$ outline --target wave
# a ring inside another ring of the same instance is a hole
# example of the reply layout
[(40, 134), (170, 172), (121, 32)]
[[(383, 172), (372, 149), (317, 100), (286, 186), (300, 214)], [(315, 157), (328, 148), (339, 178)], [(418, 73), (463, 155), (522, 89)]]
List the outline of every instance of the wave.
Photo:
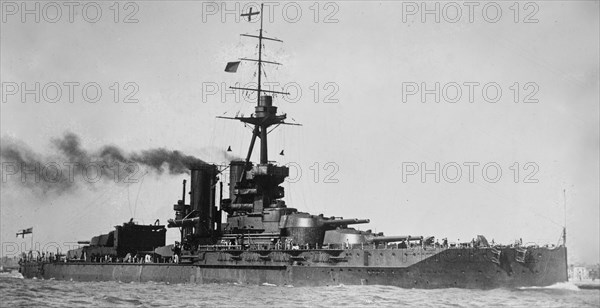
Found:
[(560, 282), (549, 286), (542, 286), (544, 287), (537, 286), (523, 287), (517, 288), (520, 290), (561, 290), (574, 291), (578, 291), (580, 290), (578, 286), (571, 282)]
[(12, 271), (10, 272), (6, 272), (0, 273), (0, 277), (14, 278), (17, 279), (24, 279), (24, 277), (20, 272), (16, 271)]
[(266, 283), (267, 282), (263, 283), (260, 285), (265, 286), (276, 287), (277, 286), (276, 284)]
[(338, 284), (327, 287), (293, 287), (289, 285), (275, 287), (228, 283), (218, 284), (206, 284), (199, 288), (197, 284), (174, 284), (168, 285), (159, 283), (147, 284), (142, 283), (94, 282), (71, 282), (60, 280), (51, 280), (11, 279), (0, 275), (0, 291), (2, 299), (2, 307), (20, 307), (27, 306), (36, 307), (43, 305), (54, 307), (141, 307), (179, 307), (196, 306), (219, 307), (247, 307), (249, 298), (255, 307), (314, 307), (354, 307), (358, 306), (377, 307), (420, 307), (424, 305), (436, 307), (461, 306), (474, 306), (485, 307), (498, 305), (524, 307), (600, 307), (600, 303), (597, 292), (574, 292), (570, 290), (578, 290), (575, 283), (560, 283), (551, 286), (485, 290), (459, 289), (436, 289), (432, 290), (412, 289), (375, 285), (359, 286)]

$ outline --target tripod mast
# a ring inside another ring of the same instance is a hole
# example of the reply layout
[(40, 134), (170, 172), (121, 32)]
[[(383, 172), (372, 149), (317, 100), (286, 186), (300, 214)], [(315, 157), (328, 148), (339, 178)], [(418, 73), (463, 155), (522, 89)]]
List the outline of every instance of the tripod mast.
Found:
[[(240, 14), (244, 17), (247, 17), (250, 22), (253, 15), (260, 15), (260, 24), (259, 35), (241, 34), (243, 36), (258, 39), (259, 46), (258, 59), (241, 58), (240, 60), (245, 61), (257, 62), (258, 67), (257, 88), (230, 87), (231, 89), (251, 91), (257, 92), (257, 104), (255, 108), (255, 113), (250, 117), (233, 117), (235, 118), (222, 117), (218, 118), (236, 119), (254, 126), (252, 137), (245, 162), (248, 167), (257, 137), (260, 138), (260, 164), (268, 164), (268, 128), (273, 125), (279, 125), (283, 124), (292, 125), (299, 125), (291, 123), (285, 123), (286, 114), (277, 115), (277, 107), (272, 105), (272, 96), (263, 96), (262, 93), (269, 93), (287, 95), (290, 93), (267, 90), (263, 90), (262, 85), (263, 63), (275, 65), (281, 65), (281, 63), (263, 60), (262, 54), (263, 50), (263, 40), (282, 42), (278, 39), (263, 36), (263, 13), (264, 5), (262, 4), (259, 12), (253, 12), (251, 7), (248, 13)], [(245, 170), (242, 176), (245, 177)]]

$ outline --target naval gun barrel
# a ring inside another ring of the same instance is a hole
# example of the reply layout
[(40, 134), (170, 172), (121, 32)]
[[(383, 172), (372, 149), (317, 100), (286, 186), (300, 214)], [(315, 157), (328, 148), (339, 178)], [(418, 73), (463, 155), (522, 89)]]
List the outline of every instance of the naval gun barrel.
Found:
[(379, 236), (368, 238), (367, 241), (376, 243), (381, 242), (387, 243), (388, 242), (408, 241), (417, 240), (422, 240), (424, 236), (407, 236), (401, 235), (403, 236)]
[(186, 218), (177, 220), (171, 219), (168, 220), (168, 224), (167, 226), (168, 228), (179, 227), (192, 226), (196, 224), (200, 221), (200, 217), (195, 217), (193, 218)]
[(322, 221), (323, 225), (328, 226), (336, 227), (339, 226), (353, 224), (361, 224), (368, 223), (371, 221), (368, 219), (334, 219), (330, 220), (324, 220)]

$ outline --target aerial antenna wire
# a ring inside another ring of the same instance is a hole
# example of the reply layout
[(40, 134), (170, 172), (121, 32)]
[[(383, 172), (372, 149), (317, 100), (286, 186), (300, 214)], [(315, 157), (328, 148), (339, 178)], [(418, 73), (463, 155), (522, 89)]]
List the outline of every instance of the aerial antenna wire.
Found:
[(141, 190), (141, 188), (143, 184), (145, 177), (145, 176), (148, 172), (147, 170), (142, 176), (136, 197), (136, 199), (134, 205), (134, 210), (133, 215), (135, 218), (137, 208), (137, 204)]
[(129, 188), (130, 184), (128, 182), (127, 187), (127, 194), (128, 208), (130, 212), (130, 214), (132, 218), (134, 217), (134, 213), (132, 211), (130, 201), (130, 193)]
[(566, 189), (563, 189), (564, 213), (563, 233), (562, 236), (563, 241), (563, 245), (566, 246), (566, 236), (567, 218), (567, 208), (566, 193)]

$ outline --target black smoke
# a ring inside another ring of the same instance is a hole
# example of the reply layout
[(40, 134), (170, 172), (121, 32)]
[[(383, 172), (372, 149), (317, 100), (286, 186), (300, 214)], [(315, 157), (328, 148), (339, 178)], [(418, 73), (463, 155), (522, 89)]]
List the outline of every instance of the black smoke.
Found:
[(158, 174), (167, 173), (173, 175), (189, 173), (190, 168), (198, 167), (207, 164), (200, 159), (183, 153), (179, 151), (162, 148), (149, 149), (138, 152), (127, 152), (114, 145), (106, 145), (94, 150), (85, 149), (82, 145), (81, 140), (77, 135), (69, 132), (59, 138), (55, 138), (50, 141), (50, 148), (47, 154), (37, 153), (26, 145), (10, 138), (1, 138), (0, 155), (2, 163), (2, 185), (10, 181), (37, 192), (61, 194), (75, 189), (81, 185), (92, 186), (99, 182), (113, 181), (119, 183), (134, 183), (142, 178), (148, 172), (154, 172)]

